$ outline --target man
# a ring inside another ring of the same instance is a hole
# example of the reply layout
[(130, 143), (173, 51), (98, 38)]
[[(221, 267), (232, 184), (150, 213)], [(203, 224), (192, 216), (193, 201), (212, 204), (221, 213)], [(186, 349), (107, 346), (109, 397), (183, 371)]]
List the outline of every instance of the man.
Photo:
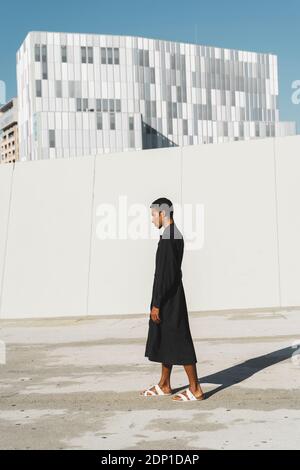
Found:
[(198, 382), (196, 364), (197, 360), (189, 326), (188, 313), (182, 279), (181, 266), (184, 248), (184, 241), (181, 233), (175, 223), (173, 217), (173, 204), (168, 198), (159, 198), (151, 204), (152, 223), (159, 229), (164, 228), (163, 233), (160, 237), (156, 254), (155, 271), (150, 309), (149, 327), (145, 355), (151, 361), (162, 363), (162, 373), (159, 383), (141, 392), (142, 396), (165, 395), (172, 395), (170, 378), (173, 365), (183, 365), (187, 374), (189, 382), (189, 388), (173, 397), (172, 400), (181, 401), (200, 400), (204, 399), (204, 394)]

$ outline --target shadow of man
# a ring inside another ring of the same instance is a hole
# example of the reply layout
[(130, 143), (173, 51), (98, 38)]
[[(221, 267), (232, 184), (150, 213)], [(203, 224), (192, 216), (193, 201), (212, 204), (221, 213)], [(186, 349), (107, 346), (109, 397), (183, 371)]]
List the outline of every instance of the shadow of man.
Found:
[(210, 391), (205, 393), (206, 397), (207, 398), (231, 386), (242, 382), (254, 375), (254, 374), (274, 365), (287, 360), (291, 358), (295, 352), (295, 348), (291, 347), (287, 347), (261, 356), (255, 357), (244, 362), (215, 373), (202, 377), (198, 381), (201, 383), (206, 383), (221, 384), (220, 386)]

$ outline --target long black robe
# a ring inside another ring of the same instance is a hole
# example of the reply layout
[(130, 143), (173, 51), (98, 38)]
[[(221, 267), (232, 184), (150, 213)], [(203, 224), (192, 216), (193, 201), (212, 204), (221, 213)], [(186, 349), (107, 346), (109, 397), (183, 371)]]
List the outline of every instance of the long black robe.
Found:
[(183, 236), (174, 222), (168, 225), (160, 237), (156, 254), (155, 266), (155, 270), (150, 309), (154, 306), (160, 309), (160, 318), (161, 322), (158, 325), (149, 318), (149, 326), (145, 352), (145, 356), (151, 361), (175, 365), (189, 365), (197, 362), (197, 360), (189, 325), (187, 306), (182, 279), (181, 265), (184, 251), (184, 243)]

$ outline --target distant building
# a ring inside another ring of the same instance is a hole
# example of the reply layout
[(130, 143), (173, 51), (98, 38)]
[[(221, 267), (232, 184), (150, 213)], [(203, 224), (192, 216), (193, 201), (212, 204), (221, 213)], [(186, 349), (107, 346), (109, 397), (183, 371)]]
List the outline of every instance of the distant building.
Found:
[(14, 98), (0, 108), (0, 163), (11, 163), (19, 160), (19, 148), (18, 125), (18, 109), (17, 100), (18, 99)]
[(224, 142), (273, 136), (292, 135), (296, 133), (295, 123), (284, 123), (279, 121), (277, 56), (273, 54), (242, 51), (206, 46), (127, 36), (41, 32), (29, 32), (17, 53), (17, 75), (19, 106), (20, 160), (29, 160), (79, 156), (162, 147)]

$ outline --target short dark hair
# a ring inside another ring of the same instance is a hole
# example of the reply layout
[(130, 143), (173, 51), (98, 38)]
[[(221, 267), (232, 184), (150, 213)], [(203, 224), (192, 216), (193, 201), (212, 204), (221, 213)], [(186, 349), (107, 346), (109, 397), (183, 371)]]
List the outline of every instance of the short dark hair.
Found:
[(164, 210), (167, 217), (170, 217), (172, 220), (174, 211), (172, 202), (168, 199), (164, 197), (162, 197), (157, 199), (151, 204), (150, 208), (153, 208), (159, 211), (160, 212)]

